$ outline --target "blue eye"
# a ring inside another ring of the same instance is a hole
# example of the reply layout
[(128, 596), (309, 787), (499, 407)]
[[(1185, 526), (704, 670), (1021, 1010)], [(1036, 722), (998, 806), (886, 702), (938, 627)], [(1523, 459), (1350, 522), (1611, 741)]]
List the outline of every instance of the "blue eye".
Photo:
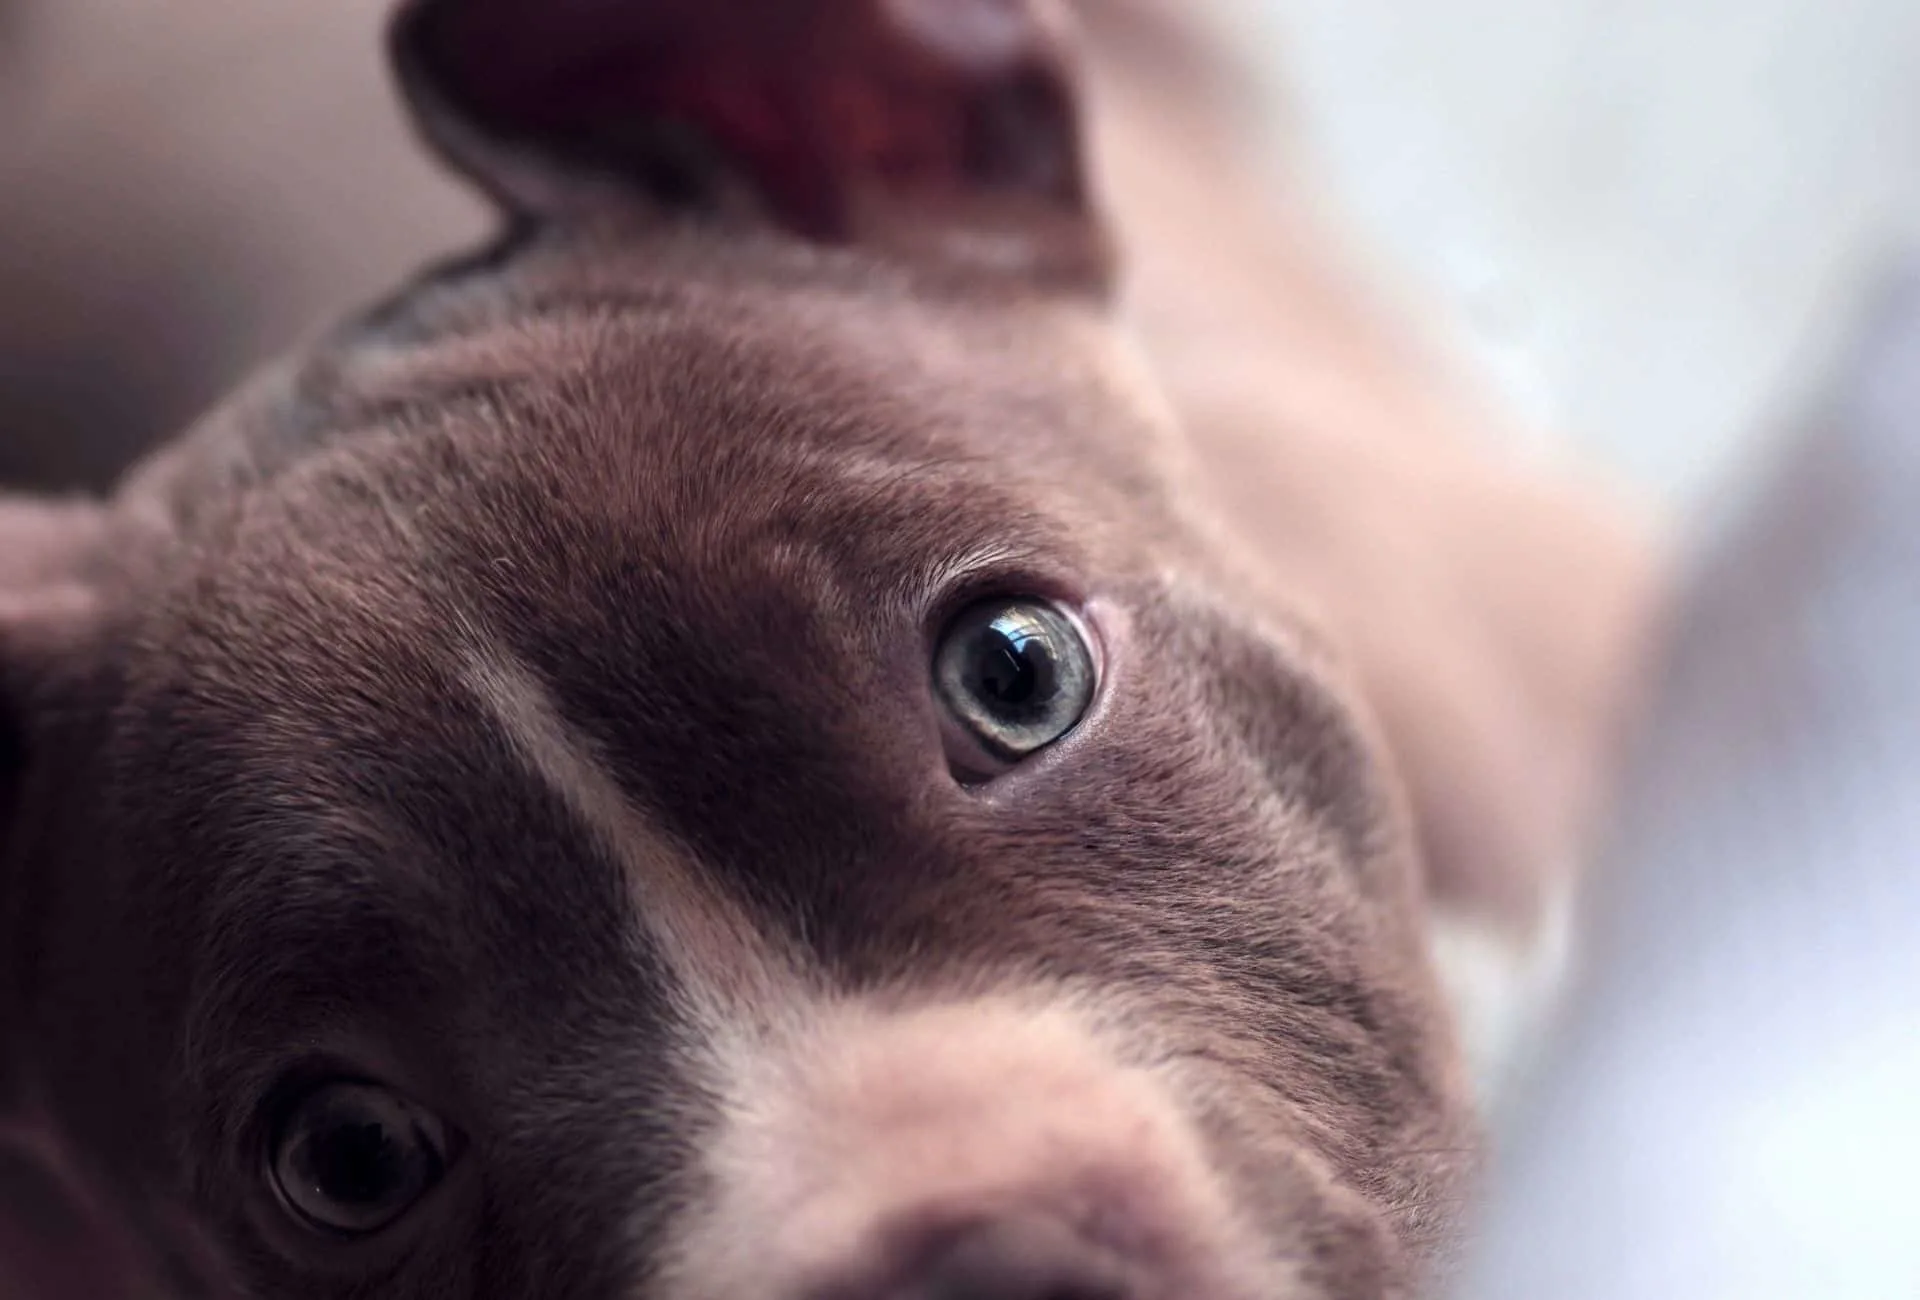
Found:
[(335, 1082), (314, 1089), (292, 1110), (276, 1141), (270, 1172), (283, 1203), (306, 1226), (340, 1236), (366, 1236), (388, 1227), (428, 1193), (445, 1173), (446, 1131), (437, 1118), (389, 1090), (368, 1084)]
[[(968, 742), (993, 763), (1012, 764), (1059, 740), (1077, 725), (1091, 705), (1097, 682), (1095, 657), (1076, 621), (1049, 603), (1028, 599), (1003, 599), (979, 603), (964, 611), (946, 630), (935, 655), (934, 676), (937, 696)], [(972, 768), (965, 753), (952, 756), (956, 768)]]

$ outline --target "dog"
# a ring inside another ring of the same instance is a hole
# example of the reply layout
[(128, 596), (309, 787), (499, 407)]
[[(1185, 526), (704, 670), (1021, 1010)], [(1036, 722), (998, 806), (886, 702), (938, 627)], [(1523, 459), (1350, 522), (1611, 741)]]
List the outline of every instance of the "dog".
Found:
[(1482, 1141), (1477, 1084), (1565, 967), (1569, 904), (1659, 607), (1658, 551), (1613, 500), (1506, 464), (1482, 436), (1496, 422), (1358, 291), (1309, 213), (1273, 202), (1222, 65), (1184, 11), (1116, 0), (630, 0), (409, 0), (390, 25), (391, 59), (422, 138), (499, 210), (500, 230), (269, 369), (100, 498), (0, 502), (1, 1097), (26, 1171), (121, 1224), (161, 1287), (279, 1297), (646, 1297), (661, 1300), (1336, 1300), (1412, 1296), (1444, 1271)]

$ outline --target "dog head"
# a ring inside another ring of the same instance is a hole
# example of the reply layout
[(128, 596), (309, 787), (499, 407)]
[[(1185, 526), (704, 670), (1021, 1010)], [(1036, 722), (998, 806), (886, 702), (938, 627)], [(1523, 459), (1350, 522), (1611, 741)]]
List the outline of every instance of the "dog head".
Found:
[(395, 52), (427, 135), (510, 215), (497, 247), (442, 269), (260, 382), (134, 476), (110, 505), (0, 507), (7, 1017), (17, 1076), (131, 1204), (189, 1205), (245, 1289), (270, 1296), (1203, 1300), (1399, 1295), (1441, 1240), (1470, 1128), (1452, 1046), (1422, 954), (1414, 864), (1400, 797), (1363, 701), (1313, 628), (1276, 601), (1183, 491), (1182, 440), (1107, 305), (1112, 256), (1090, 194), (1066, 26), (1040, 2), (421, 0), (395, 23)]

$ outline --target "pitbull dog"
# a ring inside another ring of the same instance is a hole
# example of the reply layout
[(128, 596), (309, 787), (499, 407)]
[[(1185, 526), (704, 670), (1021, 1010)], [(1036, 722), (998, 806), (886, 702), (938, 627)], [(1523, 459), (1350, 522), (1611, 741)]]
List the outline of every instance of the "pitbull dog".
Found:
[(1445, 1259), (1479, 1139), (1472, 1076), (1557, 968), (1571, 884), (1647, 634), (1656, 570), (1636, 531), (1604, 501), (1506, 468), (1475, 441), (1488, 420), (1359, 299), (1302, 217), (1271, 205), (1215, 66), (1174, 8), (1032, 0), (414, 0), (392, 23), (392, 57), (425, 138), (500, 208), (503, 230), (269, 372), (100, 500), (0, 501), (1, 1103), (33, 1169), (123, 1220), (171, 1286), (271, 1297), (645, 1297), (652, 1300), (1338, 1300), (1411, 1295)]

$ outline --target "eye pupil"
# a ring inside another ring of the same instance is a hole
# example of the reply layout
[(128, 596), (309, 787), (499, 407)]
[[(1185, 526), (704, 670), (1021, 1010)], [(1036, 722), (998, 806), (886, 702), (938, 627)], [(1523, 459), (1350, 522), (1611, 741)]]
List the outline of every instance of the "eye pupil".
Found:
[(1041, 675), (1031, 641), (1019, 640), (995, 628), (987, 631), (980, 654), (978, 690), (986, 699), (1009, 708), (1017, 708), (1031, 703), (1037, 693)]
[(337, 1127), (314, 1135), (305, 1146), (305, 1158), (314, 1186), (330, 1199), (348, 1205), (378, 1204), (404, 1181), (405, 1173), (400, 1154), (385, 1125), (374, 1119), (359, 1123), (342, 1123)]

